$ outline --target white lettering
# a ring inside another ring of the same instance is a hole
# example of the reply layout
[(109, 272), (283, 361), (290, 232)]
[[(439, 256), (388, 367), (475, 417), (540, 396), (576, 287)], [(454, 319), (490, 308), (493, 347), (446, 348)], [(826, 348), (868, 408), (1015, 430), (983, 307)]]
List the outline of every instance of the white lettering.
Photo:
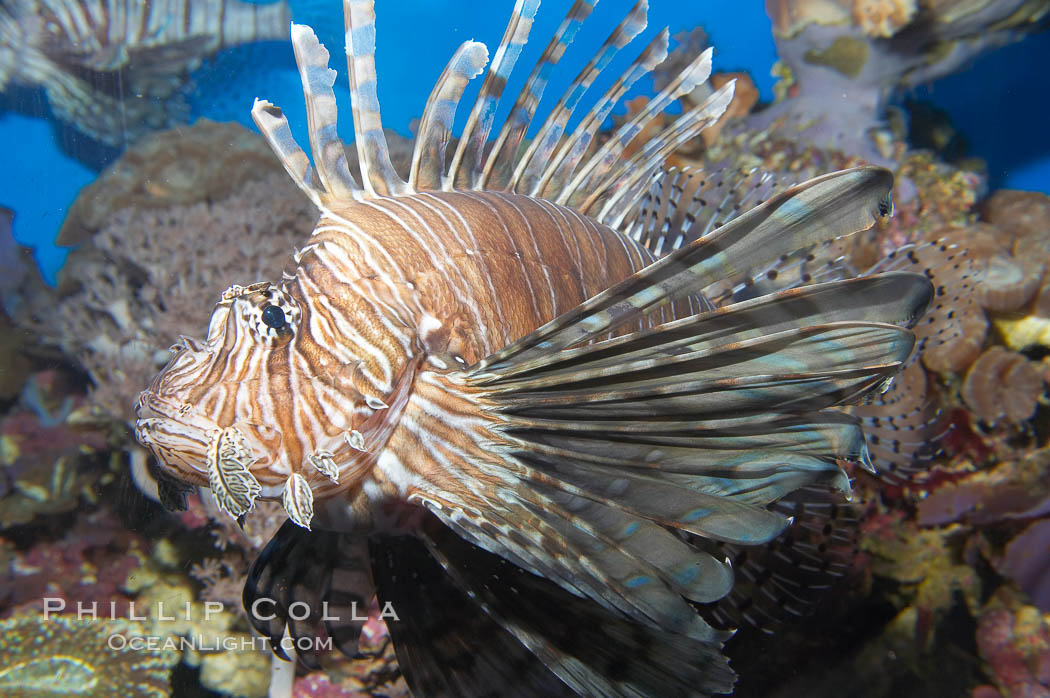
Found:
[(391, 619), (398, 621), (400, 620), (390, 601), (385, 602), (380, 614), (380, 618), (384, 620)]
[(133, 600), (129, 605), (129, 614), (128, 619), (134, 621), (145, 621), (149, 619), (145, 616), (136, 616), (135, 602)]
[(273, 608), (276, 605), (272, 599), (264, 598), (258, 598), (252, 603), (251, 612), (253, 618), (265, 621), (273, 620), (277, 617), (275, 613), (270, 613), (270, 615), (266, 616), (261, 615), (260, 611), (260, 607), (263, 602), (269, 602)]
[(97, 620), (97, 602), (90, 602), (90, 611), (84, 610), (88, 607), (83, 602), (77, 601), (77, 620), (83, 620), (86, 616), (92, 620)]
[[(310, 608), (305, 602), (299, 601), (295, 601), (288, 606), (288, 615), (294, 620), (301, 621), (307, 619), (310, 614)], [(300, 606), (303, 610), (302, 615), (296, 615), (295, 609)]]
[(174, 616), (164, 616), (164, 601), (159, 601), (157, 605), (157, 614), (158, 612), (157, 620), (164, 621), (173, 621), (175, 620)]
[(221, 602), (213, 601), (204, 601), (204, 620), (209, 621), (213, 613), (217, 613), (223, 611), (223, 605)]
[(66, 608), (66, 602), (64, 599), (57, 597), (44, 597), (44, 616), (45, 620), (49, 620), (51, 612), (59, 613)]

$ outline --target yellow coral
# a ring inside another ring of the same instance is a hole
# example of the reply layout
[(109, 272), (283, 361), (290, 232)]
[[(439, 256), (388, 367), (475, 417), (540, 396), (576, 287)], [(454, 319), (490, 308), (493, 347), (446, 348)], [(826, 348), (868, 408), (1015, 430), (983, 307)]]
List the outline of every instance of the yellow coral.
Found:
[(229, 635), (230, 645), (238, 647), (219, 653), (205, 655), (201, 664), (200, 680), (204, 687), (238, 698), (264, 698), (268, 694), (271, 660), (269, 652), (262, 649), (258, 639), (246, 634), (241, 633)]
[(1050, 347), (1050, 319), (1033, 315), (1021, 317), (998, 317), (993, 320), (994, 324), (1002, 336), (1006, 345), (1011, 349), (1018, 350), (1035, 345)]
[(852, 8), (852, 16), (854, 21), (867, 36), (888, 38), (892, 36), (909, 23), (915, 15), (918, 9), (915, 0), (854, 0)]
[(79, 620), (66, 616), (19, 615), (0, 622), (0, 695), (10, 698), (51, 695), (124, 696), (129, 698), (170, 695), (169, 674), (177, 659), (177, 653), (151, 648), (147, 645), (131, 642), (132, 638), (146, 638), (145, 629), (139, 624), (124, 620), (89, 619)]

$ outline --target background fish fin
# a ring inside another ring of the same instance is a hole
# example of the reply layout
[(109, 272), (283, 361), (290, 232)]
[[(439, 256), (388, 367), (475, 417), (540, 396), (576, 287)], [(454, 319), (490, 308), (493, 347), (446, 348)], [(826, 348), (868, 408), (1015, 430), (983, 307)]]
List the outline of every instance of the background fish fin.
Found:
[(931, 371), (942, 373), (960, 372), (972, 364), (983, 348), (986, 336), (984, 312), (977, 300), (978, 295), (975, 291), (980, 271), (973, 255), (947, 238), (942, 238), (935, 241), (901, 248), (880, 261), (872, 271), (903, 270), (921, 273), (928, 277), (936, 290), (936, 296), (930, 310), (916, 328), (916, 334), (922, 343), (922, 363)]
[(849, 408), (850, 412), (861, 419), (876, 476), (888, 482), (898, 484), (909, 480), (925, 471), (928, 464), (938, 453), (937, 441), (950, 429), (928, 390), (928, 377), (920, 362), (916, 359), (897, 375), (887, 391), (874, 395), (867, 402)]
[(189, 114), (189, 108), (182, 95), (177, 92), (178, 78), (169, 78), (171, 89), (162, 97), (155, 98), (151, 95), (137, 96), (132, 90), (127, 93), (110, 89), (116, 73), (98, 73), (80, 70), (79, 75), (55, 68), (43, 83), (49, 105), (57, 118), (75, 125), (77, 129), (107, 145), (123, 148), (150, 131), (180, 122)]
[[(442, 526), (427, 526), (426, 542), (405, 543), (417, 562), (425, 562), (430, 569), (416, 580), (404, 578), (404, 558), (386, 566), (373, 562), (381, 600), (400, 582), (400, 598), (418, 596), (418, 583), (442, 585), (441, 597), (454, 600), (455, 615), (431, 621), (432, 631), (417, 626), (413, 657), (408, 663), (417, 668), (423, 654), (450, 647), (445, 661), (431, 661), (428, 678), (436, 683), (439, 696), (450, 685), (454, 695), (491, 695), (492, 687), (486, 683), (452, 683), (495, 670), (499, 686), (512, 690), (520, 686), (522, 695), (601, 695), (616, 696), (667, 695), (700, 696), (730, 691), (735, 678), (720, 650), (721, 642), (703, 642), (626, 620), (459, 538)], [(401, 621), (389, 624), (401, 664), (406, 629), (404, 614)], [(467, 659), (452, 660), (462, 651), (459, 636), (468, 632), (474, 646), (487, 648)], [(421, 694), (432, 695), (432, 691), (409, 678), (410, 685)], [(556, 674), (565, 683), (551, 684)], [(403, 602), (393, 602), (396, 609), (403, 608)], [(475, 628), (484, 633), (478, 642)]]
[[(320, 530), (310, 531), (288, 520), (278, 531), (253, 563), (246, 580), (242, 597), (249, 621), (259, 634), (269, 638), (275, 653), (287, 659), (279, 644), (286, 627), (293, 639), (322, 637), (325, 633), (332, 638), (334, 646), (348, 656), (356, 656), (359, 637), (373, 592), (367, 542), (347, 534)], [(314, 650), (298, 651), (299, 661), (311, 668), (321, 668)], [(302, 620), (295, 620), (289, 612), (290, 604), (303, 601), (310, 615)], [(328, 616), (338, 620), (323, 620), (326, 609)]]
[(657, 306), (696, 292), (721, 279), (731, 278), (746, 269), (769, 262), (805, 246), (854, 233), (873, 225), (877, 217), (890, 212), (889, 193), (893, 177), (886, 169), (863, 167), (819, 177), (782, 192), (703, 238), (661, 259), (476, 364), (467, 374), (477, 379), (486, 374), (497, 376), (512, 365), (537, 354), (549, 354), (602, 335), (619, 326), (636, 320)]

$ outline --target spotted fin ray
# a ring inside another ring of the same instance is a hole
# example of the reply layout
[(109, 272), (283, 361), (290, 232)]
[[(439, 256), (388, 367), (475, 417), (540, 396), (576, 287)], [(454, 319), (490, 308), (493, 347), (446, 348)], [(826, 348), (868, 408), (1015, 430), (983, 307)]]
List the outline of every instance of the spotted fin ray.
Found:
[(594, 81), (616, 53), (644, 30), (647, 0), (639, 0), (560, 99), (528, 148), (519, 147), (532, 121), (551, 68), (557, 63), (595, 4), (592, 0), (577, 0), (541, 56), (490, 148), (487, 140), (497, 125), (494, 118), (507, 82), (529, 35), (539, 0), (517, 0), (502, 41), (495, 52), (456, 149), (446, 164), (445, 152), (457, 108), (467, 82), (481, 74), (488, 52), (484, 45), (473, 41), (462, 44), (438, 79), (423, 112), (407, 182), (394, 170), (382, 126), (374, 61), (375, 39), (374, 0), (344, 0), (347, 48), (356, 147), (359, 155), (360, 176), (349, 173), (335, 127), (336, 111), (328, 53), (308, 28), (293, 24), (292, 39), (306, 97), (314, 165), (294, 140), (282, 111), (267, 101), (257, 101), (252, 113), (256, 123), (294, 180), (320, 208), (340, 200), (409, 195), (429, 189), (472, 190), (494, 189), (536, 195), (574, 207), (598, 221), (614, 225), (638, 206), (637, 194), (648, 188), (668, 152), (720, 119), (733, 95), (732, 82), (717, 91), (707, 100), (674, 120), (627, 162), (619, 162), (623, 149), (675, 100), (705, 81), (711, 72), (710, 50), (688, 65), (644, 110), (615, 132), (613, 139), (592, 155), (586, 152), (606, 117), (631, 85), (662, 62), (667, 56), (667, 32), (662, 30), (606, 94), (599, 98), (574, 133), (565, 134), (565, 125)]

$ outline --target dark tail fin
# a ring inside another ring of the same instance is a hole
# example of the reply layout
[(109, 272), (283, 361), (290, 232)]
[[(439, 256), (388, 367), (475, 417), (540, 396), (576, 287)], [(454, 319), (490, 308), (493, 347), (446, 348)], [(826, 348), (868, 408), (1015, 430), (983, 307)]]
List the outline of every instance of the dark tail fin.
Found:
[[(288, 520), (278, 531), (252, 565), (245, 583), (242, 598), (249, 620), (257, 632), (269, 639), (274, 650), (280, 657), (289, 658), (280, 646), (286, 627), (292, 639), (322, 637), (326, 634), (333, 639), (333, 645), (348, 656), (356, 656), (359, 636), (373, 591), (369, 569), (367, 543), (359, 537), (322, 530), (310, 531)], [(308, 668), (321, 668), (313, 649), (300, 650), (297, 657)], [(301, 608), (310, 612), (305, 619), (297, 620), (293, 617), (302, 615)], [(305, 604), (293, 609), (291, 604)]]

